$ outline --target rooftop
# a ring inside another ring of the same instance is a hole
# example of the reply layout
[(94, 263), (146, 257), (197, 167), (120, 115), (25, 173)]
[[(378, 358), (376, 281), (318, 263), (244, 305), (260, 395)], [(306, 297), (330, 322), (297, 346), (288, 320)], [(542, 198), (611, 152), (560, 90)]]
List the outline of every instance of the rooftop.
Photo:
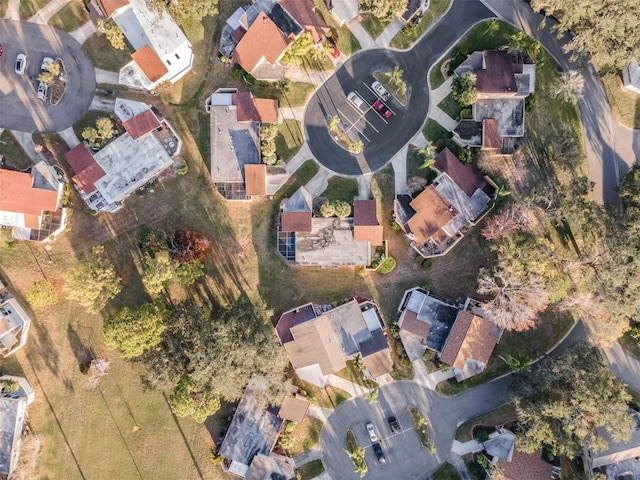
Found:
[(435, 168), (439, 171), (445, 173), (451, 177), (467, 196), (471, 196), (477, 189), (483, 189), (487, 184), (483, 177), (472, 165), (463, 163), (446, 147), (435, 157)]
[(3, 390), (0, 393), (0, 474), (5, 475), (9, 475), (15, 467), (18, 459), (20, 441), (26, 417), (26, 412), (27, 406), (34, 400), (34, 393), (32, 388), (24, 378), (5, 375), (0, 377), (0, 381), (9, 380), (17, 381), (21, 386), (15, 393), (8, 393)]
[(283, 419), (295, 422), (301, 422), (303, 421), (309, 407), (309, 401), (304, 397), (300, 395), (295, 396), (287, 396), (284, 400), (280, 408), (278, 415)]
[(483, 51), (483, 68), (475, 71), (477, 77), (476, 88), (479, 93), (499, 93), (518, 92), (514, 75), (514, 70), (512, 60), (505, 51)]
[(79, 189), (88, 195), (96, 190), (95, 183), (106, 175), (105, 171), (102, 168), (95, 160), (92, 154), (84, 143), (77, 144), (77, 146), (66, 152), (65, 157), (75, 174), (72, 179)]
[(365, 266), (371, 264), (371, 250), (368, 242), (355, 240), (353, 234), (352, 227), (349, 219), (327, 218), (312, 218), (312, 232), (301, 232), (295, 234), (295, 262), (299, 265), (332, 266), (348, 266), (361, 265)]
[(276, 332), (282, 344), (293, 340), (290, 330), (293, 326), (303, 323), (316, 317), (315, 309), (311, 303), (291, 310), (282, 314), (276, 326)]
[(323, 375), (334, 373), (346, 367), (344, 356), (339, 337), (336, 336), (329, 317), (321, 316), (306, 322), (291, 326), (291, 333), (294, 340), (283, 344), (293, 365), (296, 369), (318, 364)]
[(312, 196), (306, 188), (302, 186), (290, 197), (286, 199), (282, 205), (282, 210), (285, 212), (311, 212), (312, 210), (313, 199)]
[(312, 232), (312, 212), (281, 212), (281, 230), (284, 232)]
[(383, 245), (383, 227), (378, 223), (377, 216), (377, 208), (375, 200), (354, 200), (354, 239), (358, 241), (369, 241), (372, 246), (379, 246)]
[(137, 139), (142, 136), (160, 127), (161, 125), (158, 119), (151, 109), (145, 109), (144, 111), (123, 122), (123, 126), (133, 139)]
[(268, 456), (259, 453), (253, 460), (245, 476), (245, 480), (290, 480), (295, 478), (295, 470), (292, 461), (286, 457), (276, 458), (273, 454)]
[(237, 116), (238, 122), (246, 122), (248, 121), (264, 123), (278, 123), (279, 118), (278, 103), (276, 99), (255, 98), (251, 92), (237, 92), (232, 94), (232, 104), (236, 105), (237, 109)]
[(328, 26), (316, 11), (314, 3), (310, 0), (281, 0), (280, 3), (289, 14), (306, 30), (311, 33), (313, 40), (317, 43), (322, 40), (325, 34), (330, 30)]
[(97, 0), (98, 5), (100, 6), (107, 17), (111, 16), (116, 10), (129, 4), (129, 0)]
[(452, 366), (457, 369), (463, 369), (469, 359), (486, 364), (488, 361), (500, 337), (501, 331), (491, 322), (473, 314), (467, 311), (461, 311), (458, 316), (448, 337), (440, 358), (442, 362)]
[(233, 59), (248, 72), (252, 72), (256, 68), (263, 58), (267, 61), (272, 64), (276, 63), (289, 44), (289, 40), (273, 21), (264, 13), (261, 11), (256, 19), (239, 42), (232, 53)]
[(511, 462), (500, 461), (499, 465), (504, 474), (495, 476), (495, 480), (539, 480), (552, 478), (551, 474), (553, 469), (552, 465), (545, 461), (542, 457), (542, 452), (540, 451), (533, 454), (527, 454), (517, 449), (513, 453)]
[(427, 322), (430, 326), (429, 334), (426, 340), (428, 347), (440, 353), (459, 312), (459, 309), (435, 298), (421, 289), (417, 288), (407, 292), (404, 297), (403, 304), (401, 308), (402, 312), (400, 322), (409, 312), (409, 318), (411, 318), (410, 312), (414, 313), (416, 319), (423, 322)]
[(497, 120), (498, 126), (498, 134), (502, 137), (522, 137), (524, 133), (525, 101), (523, 98), (501, 98), (499, 99), (480, 99), (474, 104), (475, 120), (479, 122), (485, 119), (493, 119)]
[(413, 235), (416, 242), (421, 245), (427, 243), (432, 237), (437, 244), (445, 239), (447, 234), (441, 229), (459, 213), (445, 199), (438, 191), (434, 185), (429, 185), (427, 188), (411, 201), (410, 205), (416, 212), (407, 222), (408, 228)]
[(266, 173), (266, 165), (262, 164), (244, 164), (245, 182), (245, 191), (247, 196), (259, 196), (267, 194)]
[(131, 57), (150, 81), (155, 82), (159, 80), (168, 73), (168, 70), (161, 60), (149, 45), (144, 45), (144, 46), (132, 54)]
[(493, 118), (487, 118), (482, 121), (482, 147), (488, 149), (502, 149), (502, 139), (499, 134), (499, 128), (498, 121)]

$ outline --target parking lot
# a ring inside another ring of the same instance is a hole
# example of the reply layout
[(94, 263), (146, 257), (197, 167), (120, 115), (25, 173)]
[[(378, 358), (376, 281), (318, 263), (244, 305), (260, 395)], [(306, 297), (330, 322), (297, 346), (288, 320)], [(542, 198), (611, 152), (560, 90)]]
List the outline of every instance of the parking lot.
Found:
[[(88, 109), (95, 92), (95, 70), (79, 43), (68, 34), (45, 25), (9, 20), (0, 20), (0, 44), (3, 48), (0, 65), (0, 127), (25, 132), (48, 132), (64, 130), (77, 121)], [(57, 106), (52, 106), (48, 102), (37, 99), (38, 77), (44, 57), (61, 58), (65, 65), (67, 81), (64, 96)], [(15, 72), (15, 65), (17, 54), (26, 54), (26, 62), (24, 74), (20, 75)]]

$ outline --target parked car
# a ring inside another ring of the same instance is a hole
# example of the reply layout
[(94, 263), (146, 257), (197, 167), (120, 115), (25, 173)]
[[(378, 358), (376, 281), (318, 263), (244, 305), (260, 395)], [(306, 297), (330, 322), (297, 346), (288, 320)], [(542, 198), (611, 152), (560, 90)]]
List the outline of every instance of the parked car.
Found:
[(21, 75), (23, 75), (25, 70), (26, 64), (26, 55), (22, 53), (19, 53), (16, 58), (15, 69), (15, 73)]
[(367, 106), (366, 105), (364, 101), (358, 94), (354, 92), (350, 92), (347, 96), (347, 100), (352, 103), (355, 107), (362, 111), (363, 111), (363, 107)]
[(333, 58), (338, 58), (341, 54), (341, 53), (336, 45), (332, 45), (331, 48), (331, 54)]
[(37, 90), (37, 96), (39, 100), (45, 101), (47, 97), (48, 88), (44, 83), (40, 82), (40, 83)]
[(392, 433), (399, 433), (401, 432), (401, 428), (399, 423), (396, 417), (389, 417), (388, 422)]
[(48, 69), (47, 67), (49, 63), (53, 63), (55, 61), (50, 57), (45, 57), (42, 62), (41, 67), (41, 71), (48, 71)]
[(366, 425), (366, 429), (370, 439), (374, 443), (378, 441), (378, 438), (373, 425), (372, 423), (367, 423)]
[(371, 86), (373, 90), (383, 101), (387, 101), (390, 99), (391, 95), (385, 87), (378, 81), (374, 81)]
[(374, 452), (379, 463), (386, 463), (386, 458), (384, 454), (381, 445), (377, 442), (372, 445), (372, 448)]
[(393, 113), (381, 100), (377, 100), (374, 104), (374, 108), (382, 117), (386, 119), (390, 118), (393, 114)]

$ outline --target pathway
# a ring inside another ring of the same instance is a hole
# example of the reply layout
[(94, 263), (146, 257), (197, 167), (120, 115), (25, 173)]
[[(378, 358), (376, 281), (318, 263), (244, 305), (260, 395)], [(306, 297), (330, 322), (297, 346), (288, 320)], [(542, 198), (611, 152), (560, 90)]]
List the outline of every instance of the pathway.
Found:
[(41, 161), (48, 163), (47, 159), (40, 152), (36, 151), (35, 144), (32, 137), (32, 134), (30, 133), (13, 130), (11, 132), (14, 136), (17, 141), (34, 164), (35, 164)]
[(370, 36), (368, 32), (363, 28), (359, 21), (353, 20), (348, 26), (349, 29), (358, 40), (363, 50), (372, 48), (376, 46), (374, 39)]
[(475, 453), (483, 450), (483, 446), (474, 439), (463, 443), (462, 443), (454, 439), (451, 449), (452, 452), (458, 455), (463, 456), (470, 453)]
[(311, 417), (317, 419), (323, 422), (323, 423), (327, 421), (328, 417), (333, 413), (333, 410), (325, 408), (319, 406), (314, 404), (310, 404), (306, 414)]
[(63, 139), (71, 150), (73, 148), (81, 143), (74, 131), (72, 126), (65, 130), (57, 132)]
[(84, 25), (70, 33), (70, 35), (76, 39), (79, 43), (84, 44), (87, 39), (92, 35), (98, 33), (97, 27), (95, 25), (92, 21), (87, 21)]
[(53, 0), (41, 9), (27, 21), (34, 23), (47, 24), (51, 18), (60, 10), (70, 2), (70, 0)]
[(325, 168), (320, 168), (319, 172), (304, 186), (309, 192), (312, 196), (316, 197), (321, 195), (325, 191), (328, 186), (328, 179), (334, 174)]
[(407, 174), (406, 159), (408, 150), (408, 146), (405, 146), (392, 157), (391, 162), (394, 172), (394, 177), (395, 195), (408, 194), (407, 181)]
[(311, 70), (298, 67), (285, 67), (285, 77), (293, 82), (301, 82), (316, 85), (320, 85), (325, 82), (327, 78), (333, 74), (333, 70), (327, 71), (323, 71)]
[(456, 128), (458, 122), (452, 118), (442, 110), (438, 107), (434, 104), (431, 104), (430, 109), (429, 118), (434, 120), (447, 130), (452, 131)]
[(285, 170), (290, 174), (292, 174), (304, 163), (308, 160), (313, 158), (307, 142), (305, 141), (296, 155), (284, 165)]
[(93, 99), (89, 108), (91, 110), (98, 110), (113, 113), (115, 108), (115, 100), (112, 98), (106, 98), (96, 95)]
[(357, 177), (358, 186), (359, 190), (358, 199), (363, 200), (369, 200), (371, 197), (371, 181), (373, 176), (372, 172), (367, 174), (364, 174)]
[(295, 107), (286, 106), (282, 106), (278, 108), (283, 119), (291, 119), (296, 120), (303, 123), (304, 117), (304, 113), (307, 106)]
[(336, 375), (330, 374), (328, 377), (328, 384), (345, 391), (349, 393), (353, 397), (358, 397), (370, 392), (370, 389), (358, 384), (352, 382)]
[(640, 360), (628, 352), (616, 341), (612, 346), (603, 350), (611, 369), (617, 377), (621, 379), (637, 392), (640, 392)]
[(375, 45), (381, 47), (388, 47), (391, 41), (399, 31), (403, 28), (404, 24), (398, 17), (387, 26), (387, 27), (375, 41)]
[(119, 72), (113, 72), (97, 68), (95, 68), (96, 83), (101, 84), (108, 84), (119, 85)]
[(293, 461), (296, 468), (298, 468), (303, 465), (311, 462), (315, 460), (321, 459), (321, 451), (318, 446), (314, 449), (304, 452), (293, 457)]
[(437, 88), (430, 91), (430, 103), (437, 106), (445, 98), (451, 93), (452, 89), (453, 76), (447, 79), (444, 83)]
[(9, 0), (9, 1), (6, 12), (4, 18), (9, 19), (16, 20), (20, 20), (19, 9), (20, 4), (20, 0)]

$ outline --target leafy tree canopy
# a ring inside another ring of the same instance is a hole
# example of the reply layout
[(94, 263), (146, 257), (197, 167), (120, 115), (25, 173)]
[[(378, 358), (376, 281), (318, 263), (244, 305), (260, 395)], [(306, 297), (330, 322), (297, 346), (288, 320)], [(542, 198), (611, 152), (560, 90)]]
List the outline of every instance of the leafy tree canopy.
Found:
[(159, 344), (165, 329), (164, 318), (167, 312), (163, 307), (157, 304), (151, 304), (147, 303), (134, 310), (125, 307), (117, 313), (106, 318), (104, 322), (104, 333), (107, 345), (119, 349), (124, 358), (133, 358), (142, 355), (145, 350), (152, 348)]
[(337, 200), (332, 200), (322, 204), (320, 210), (323, 217), (327, 218), (335, 216), (339, 218), (347, 218), (351, 213), (351, 205), (345, 201)]
[(199, 423), (203, 423), (207, 418), (219, 410), (220, 406), (220, 400), (216, 397), (204, 386), (195, 381), (190, 377), (186, 375), (181, 378), (169, 399), (169, 403), (173, 412), (180, 417), (190, 416)]
[(471, 72), (454, 77), (452, 84), (452, 99), (461, 106), (468, 106), (473, 104), (477, 100), (476, 79), (476, 75)]
[(390, 21), (397, 17), (402, 15), (407, 9), (408, 4), (408, 0), (359, 0), (359, 10), (365, 12), (369, 12), (378, 19)]
[(199, 21), (204, 17), (209, 16), (215, 16), (218, 12), (218, 0), (146, 0), (148, 7), (153, 10), (169, 14), (176, 23), (183, 25), (187, 19), (195, 19)]

